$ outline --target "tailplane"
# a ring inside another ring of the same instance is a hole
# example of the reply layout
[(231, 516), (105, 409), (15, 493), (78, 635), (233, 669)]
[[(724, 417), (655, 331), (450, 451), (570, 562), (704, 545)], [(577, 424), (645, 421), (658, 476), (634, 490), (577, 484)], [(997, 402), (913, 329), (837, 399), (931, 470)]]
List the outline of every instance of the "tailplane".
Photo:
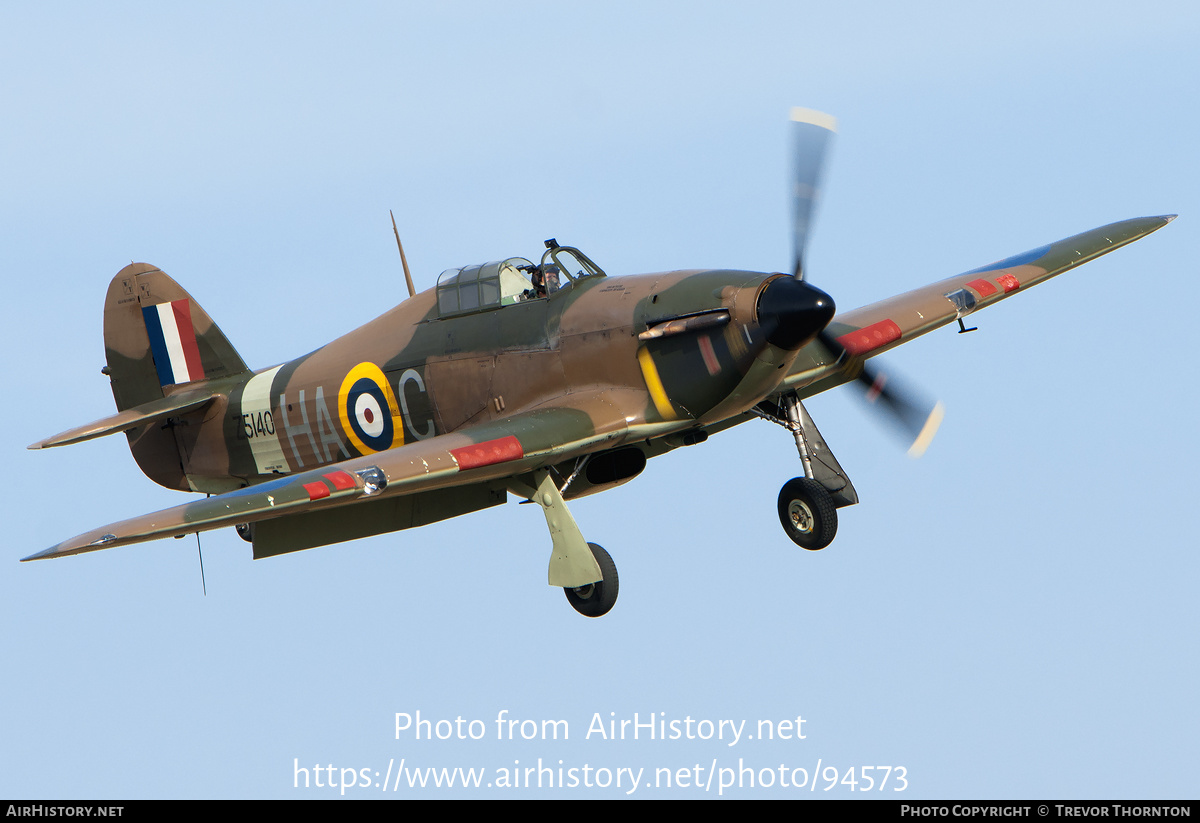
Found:
[(142, 471), (153, 481), (172, 489), (219, 492), (242, 485), (242, 481), (228, 476), (228, 467), (193, 466), (193, 453), (205, 423), (216, 423), (218, 439), (230, 389), (239, 381), (226, 379), (250, 374), (245, 363), (206, 312), (180, 285), (156, 267), (136, 262), (122, 269), (110, 283), (104, 309), (104, 336), (107, 364), (106, 368), (118, 410), (116, 414), (32, 444), (35, 449), (75, 443), (121, 431), (126, 433), (132, 454)]

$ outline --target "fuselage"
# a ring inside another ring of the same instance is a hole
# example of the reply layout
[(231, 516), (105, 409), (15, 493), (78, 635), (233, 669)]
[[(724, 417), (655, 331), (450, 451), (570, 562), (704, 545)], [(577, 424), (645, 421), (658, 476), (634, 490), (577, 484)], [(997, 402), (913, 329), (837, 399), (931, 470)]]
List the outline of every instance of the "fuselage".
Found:
[[(392, 448), (548, 405), (560, 405), (574, 393), (603, 391), (633, 429), (652, 422), (663, 431), (686, 429), (716, 414), (728, 416), (744, 411), (780, 381), (795, 354), (768, 343), (769, 330), (759, 322), (759, 300), (765, 284), (784, 275), (728, 270), (690, 270), (618, 277), (582, 276), (544, 297), (524, 299), (471, 312), (440, 312), (435, 288), (418, 294), (367, 324), (306, 355), (238, 381), (192, 430), (183, 434), (183, 451), (195, 455), (187, 465), (188, 482), (194, 490), (217, 491)], [(681, 318), (684, 323), (699, 316), (708, 326), (646, 339), (646, 331)], [(746, 391), (748, 375), (760, 373)]]

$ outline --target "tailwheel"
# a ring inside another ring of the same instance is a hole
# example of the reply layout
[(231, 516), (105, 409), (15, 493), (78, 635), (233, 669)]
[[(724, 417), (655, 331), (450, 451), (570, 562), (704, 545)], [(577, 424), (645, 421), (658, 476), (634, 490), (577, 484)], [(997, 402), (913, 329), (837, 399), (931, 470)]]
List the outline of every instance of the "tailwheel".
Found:
[(782, 487), (778, 500), (778, 514), (784, 530), (792, 541), (802, 548), (813, 551), (825, 548), (834, 539), (837, 529), (837, 514), (835, 505), (828, 491), (815, 480), (799, 477), (791, 480)]
[(593, 542), (588, 545), (601, 571), (603, 580), (580, 587), (564, 589), (567, 600), (576, 611), (587, 617), (601, 617), (609, 612), (617, 601), (619, 581), (615, 564), (605, 549)]

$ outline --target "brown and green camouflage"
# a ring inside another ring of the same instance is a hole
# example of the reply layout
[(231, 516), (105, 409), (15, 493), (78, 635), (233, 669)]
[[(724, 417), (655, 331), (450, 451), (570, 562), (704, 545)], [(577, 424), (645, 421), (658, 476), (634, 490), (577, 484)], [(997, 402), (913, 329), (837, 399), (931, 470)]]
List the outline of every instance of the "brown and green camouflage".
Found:
[[(609, 278), (579, 251), (552, 243), (539, 264), (520, 258), (444, 272), (436, 288), (414, 295), (376, 319), (310, 353), (266, 370), (251, 371), (196, 300), (161, 270), (142, 262), (127, 266), (112, 279), (103, 312), (107, 365), (118, 414), (34, 444), (31, 449), (62, 445), (122, 431), (145, 474), (165, 487), (213, 496), (92, 530), (24, 559), (56, 557), (238, 524), (261, 557), (417, 526), (502, 503), (512, 493), (543, 506), (555, 549), (549, 575), (552, 585), (584, 588), (603, 574), (563, 501), (630, 481), (654, 457), (760, 415), (788, 424), (783, 408), (855, 377), (865, 360), (1155, 231), (1173, 218), (1149, 217), (1117, 222), (835, 317), (829, 297), (788, 274), (699, 269)], [(858, 499), (831, 454), (826, 471), (810, 472), (843, 506)], [(807, 412), (790, 420), (801, 431)], [(810, 425), (818, 453), (826, 447)]]

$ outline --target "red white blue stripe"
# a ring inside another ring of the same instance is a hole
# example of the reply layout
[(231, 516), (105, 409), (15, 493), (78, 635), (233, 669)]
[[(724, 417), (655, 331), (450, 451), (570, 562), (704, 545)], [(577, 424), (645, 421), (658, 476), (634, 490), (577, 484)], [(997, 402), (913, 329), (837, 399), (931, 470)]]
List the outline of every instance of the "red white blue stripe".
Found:
[(204, 373), (190, 312), (190, 302), (187, 298), (171, 302), (142, 307), (143, 315), (154, 361), (161, 385), (179, 384), (204, 379)]

